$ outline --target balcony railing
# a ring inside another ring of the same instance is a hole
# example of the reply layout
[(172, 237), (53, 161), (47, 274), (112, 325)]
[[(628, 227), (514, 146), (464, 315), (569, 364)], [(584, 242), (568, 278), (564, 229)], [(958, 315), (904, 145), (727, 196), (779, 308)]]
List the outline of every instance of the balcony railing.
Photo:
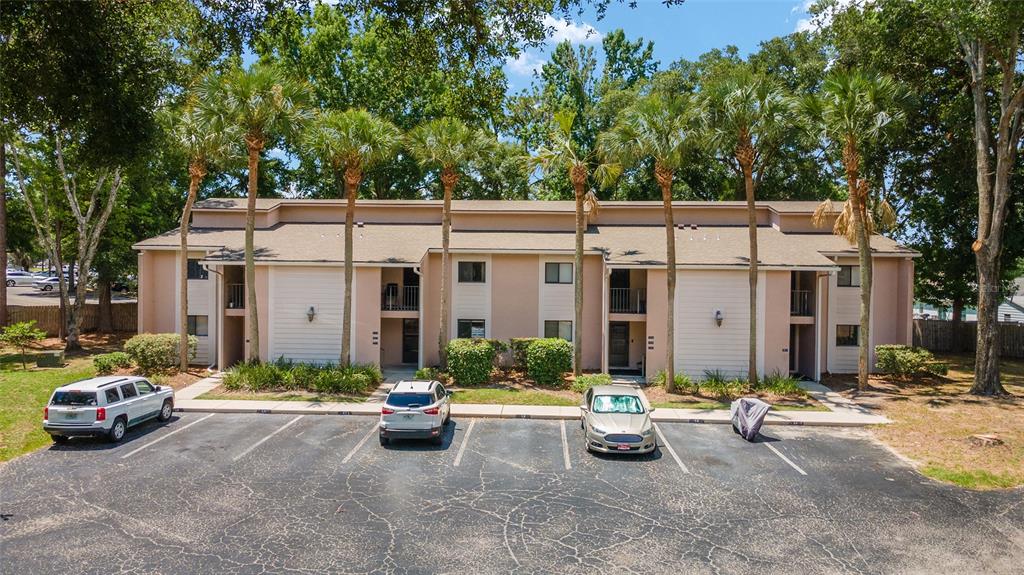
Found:
[(415, 311), (419, 309), (419, 286), (401, 286), (394, 285), (386, 287), (382, 292), (381, 305), (381, 310), (386, 311)]
[(791, 290), (791, 316), (812, 316), (813, 312), (811, 304), (812, 300), (812, 292), (808, 290)]
[(244, 284), (240, 283), (227, 284), (227, 309), (245, 309), (245, 289)]
[(642, 288), (610, 288), (610, 313), (621, 313), (646, 314), (646, 289)]

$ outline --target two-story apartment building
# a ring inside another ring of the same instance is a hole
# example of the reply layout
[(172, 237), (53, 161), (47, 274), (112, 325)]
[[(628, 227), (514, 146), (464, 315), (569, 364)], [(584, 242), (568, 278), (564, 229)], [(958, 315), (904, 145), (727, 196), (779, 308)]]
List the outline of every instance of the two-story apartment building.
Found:
[[(573, 301), (574, 206), (572, 202), (474, 200), (452, 202), (450, 337), (572, 337)], [(810, 224), (815, 202), (760, 202), (757, 206), (760, 277), (758, 292), (758, 370), (762, 373), (793, 372), (817, 379), (822, 372), (856, 372), (859, 305), (857, 253), (845, 240)], [(354, 234), (353, 361), (384, 365), (424, 366), (437, 364), (441, 274), (441, 203), (437, 201), (361, 201), (357, 203)], [(257, 203), (255, 242), (256, 282), (261, 359), (336, 362), (340, 353), (344, 276), (344, 203), (336, 200), (260, 199)], [(664, 368), (667, 307), (665, 230), (661, 202), (607, 202), (590, 221), (585, 237), (583, 369), (653, 375)], [(746, 373), (749, 320), (746, 208), (743, 202), (675, 202), (678, 280), (675, 307), (675, 369), (699, 378), (706, 369), (735, 374)], [(226, 368), (244, 358), (247, 342), (243, 253), (245, 199), (214, 199), (197, 203), (189, 236), (188, 327), (201, 341), (196, 363)], [(872, 344), (911, 342), (914, 252), (882, 236), (874, 236)], [(177, 331), (179, 250), (177, 230), (139, 242), (139, 332)]]

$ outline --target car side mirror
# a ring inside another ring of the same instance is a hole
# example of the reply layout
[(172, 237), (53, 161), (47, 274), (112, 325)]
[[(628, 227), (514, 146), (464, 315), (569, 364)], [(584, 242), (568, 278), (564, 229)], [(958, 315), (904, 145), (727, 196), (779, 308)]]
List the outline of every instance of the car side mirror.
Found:
[(589, 412), (589, 408), (585, 405), (580, 405), (579, 408), (582, 412)]
[(653, 413), (656, 409), (657, 408), (651, 407), (648, 410), (649, 413)]

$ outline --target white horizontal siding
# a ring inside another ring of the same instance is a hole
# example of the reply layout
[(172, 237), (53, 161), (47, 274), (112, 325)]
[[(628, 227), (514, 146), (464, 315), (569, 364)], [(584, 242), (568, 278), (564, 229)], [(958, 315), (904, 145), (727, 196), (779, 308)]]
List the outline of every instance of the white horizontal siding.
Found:
[[(749, 286), (747, 273), (743, 271), (687, 270), (678, 273), (675, 300), (675, 355), (676, 371), (697, 379), (703, 378), (705, 370), (718, 370), (727, 376), (746, 376), (749, 353)], [(759, 309), (763, 310), (763, 277), (759, 284)], [(721, 326), (716, 325), (715, 310), (721, 310), (724, 318)], [(763, 342), (763, 326), (759, 331), (758, 339)]]
[(197, 339), (197, 343), (196, 354), (191, 363), (195, 365), (208, 365), (211, 363), (210, 359), (212, 356), (212, 348), (213, 338), (206, 336), (199, 336)]
[(1015, 323), (1024, 322), (1024, 312), (1023, 312), (1017, 308), (1006, 303), (1002, 303), (998, 308), (998, 322), (1004, 322)]
[[(279, 266), (270, 269), (270, 298), (269, 353), (271, 361), (282, 357), (286, 360), (318, 363), (337, 362), (340, 355), (344, 297), (344, 274), (342, 268), (326, 267), (301, 267)], [(310, 306), (315, 308), (315, 316), (312, 322), (307, 317)]]
[(187, 280), (187, 289), (188, 311), (188, 315), (209, 315), (211, 307), (210, 302), (211, 297), (210, 280)]
[[(574, 284), (549, 284), (545, 282), (545, 264), (549, 262), (568, 263), (573, 263), (573, 258), (569, 257), (540, 258), (539, 283), (539, 312), (538, 337), (544, 337), (544, 322), (560, 320), (565, 321), (572, 321), (574, 317), (575, 305)], [(575, 278), (575, 269), (572, 277)]]
[[(476, 256), (467, 255), (458, 257), (452, 257), (451, 276), (452, 295), (451, 299), (450, 338), (457, 338), (458, 319), (481, 319), (485, 321), (485, 329), (486, 337), (490, 337), (492, 329), (491, 320), (491, 279), (493, 275), (492, 263), (489, 256), (482, 255)], [(485, 262), (485, 283), (459, 283), (458, 278), (458, 265), (460, 261)]]

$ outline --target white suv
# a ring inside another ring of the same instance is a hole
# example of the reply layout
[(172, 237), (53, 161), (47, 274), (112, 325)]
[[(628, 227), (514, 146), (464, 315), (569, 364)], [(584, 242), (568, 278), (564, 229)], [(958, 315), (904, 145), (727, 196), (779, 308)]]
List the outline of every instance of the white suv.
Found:
[(174, 391), (171, 387), (153, 385), (143, 377), (107, 376), (78, 381), (58, 388), (54, 391), (44, 412), (43, 429), (51, 435), (56, 442), (61, 443), (73, 436), (105, 436), (113, 442), (121, 441), (129, 427), (154, 418), (162, 422), (169, 420), (173, 412)]
[(397, 383), (389, 393), (381, 412), (379, 427), (380, 445), (387, 445), (392, 438), (427, 438), (439, 446), (443, 441), (443, 428), (450, 420), (450, 394), (438, 381), (402, 381)]

